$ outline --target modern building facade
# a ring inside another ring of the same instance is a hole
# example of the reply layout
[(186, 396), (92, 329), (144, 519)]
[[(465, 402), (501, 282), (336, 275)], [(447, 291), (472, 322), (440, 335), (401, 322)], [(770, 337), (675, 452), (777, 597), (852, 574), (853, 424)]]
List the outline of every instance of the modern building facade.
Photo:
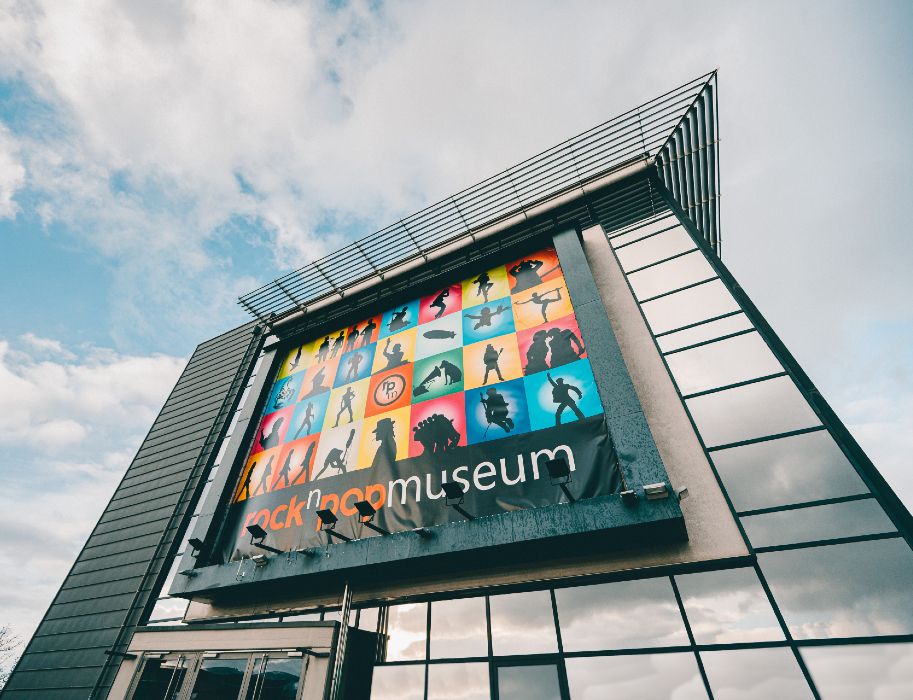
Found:
[(913, 519), (721, 261), (716, 72), (695, 80), (241, 298), (254, 320), (198, 347), (20, 660), (2, 698), (179, 700), (209, 698), (366, 700), (821, 699), (905, 699), (913, 694)]

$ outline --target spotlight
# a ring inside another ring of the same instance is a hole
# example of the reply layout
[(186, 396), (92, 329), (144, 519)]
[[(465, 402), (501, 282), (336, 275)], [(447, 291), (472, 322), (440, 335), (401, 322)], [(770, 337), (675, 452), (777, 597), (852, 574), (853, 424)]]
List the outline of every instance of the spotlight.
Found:
[(659, 500), (667, 498), (670, 495), (668, 485), (664, 482), (654, 484), (644, 485), (644, 490), (647, 500)]
[(576, 500), (570, 492), (566, 485), (571, 481), (571, 476), (570, 467), (566, 459), (562, 457), (546, 460), (546, 468), (549, 474), (552, 485), (558, 485), (569, 501), (573, 504)]
[(263, 541), (267, 536), (268, 534), (262, 527), (255, 523), (246, 527), (251, 536), (251, 545), (276, 554), (280, 554), (284, 553), (283, 550), (264, 544)]
[(191, 538), (187, 540), (192, 549), (192, 556), (196, 557), (200, 555), (205, 549), (205, 543), (201, 539), (197, 538)]
[(338, 523), (338, 519), (332, 510), (326, 509), (316, 510), (316, 514), (320, 521), (322, 531), (326, 532), (327, 536), (331, 538), (334, 537), (346, 542), (350, 542), (351, 538), (336, 532), (334, 529)]
[(389, 530), (376, 525), (372, 522), (377, 512), (375, 508), (366, 500), (362, 500), (354, 503), (359, 515), (359, 522), (370, 529), (384, 535), (390, 535)]
[(455, 482), (443, 482), (441, 485), (445, 495), (445, 505), (452, 508), (468, 520), (472, 520), (475, 518), (460, 506), (464, 502), (465, 493), (462, 486)]
[(270, 562), (267, 556), (263, 554), (255, 554), (251, 558), (257, 568), (260, 568), (265, 566)]
[(620, 495), (623, 503), (627, 506), (631, 507), (636, 505), (638, 501), (638, 495), (636, 491), (632, 489), (628, 489), (621, 492)]

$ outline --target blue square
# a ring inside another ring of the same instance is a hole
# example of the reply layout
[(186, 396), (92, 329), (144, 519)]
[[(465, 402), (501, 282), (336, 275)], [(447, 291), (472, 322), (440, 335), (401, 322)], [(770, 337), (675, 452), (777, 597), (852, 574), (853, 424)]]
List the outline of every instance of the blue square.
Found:
[(463, 345), (468, 345), (512, 332), (515, 330), (513, 314), (510, 297), (506, 297), (485, 304), (462, 310), (463, 330)]
[(328, 391), (318, 395), (302, 399), (295, 407), (286, 436), (286, 443), (295, 440), (320, 432), (331, 393)]
[(338, 367), (333, 386), (338, 387), (370, 376), (375, 352), (376, 344), (372, 343), (366, 347), (353, 350), (342, 355)]
[(468, 444), (474, 444), (509, 437), (529, 432), (530, 425), (523, 379), (516, 379), (465, 392)]
[(383, 314), (378, 339), (382, 339), (404, 330), (415, 327), (418, 323), (419, 311), (419, 300), (412, 301), (398, 306), (388, 311)]
[(265, 415), (292, 405), (297, 401), (304, 375), (304, 373), (296, 373), (280, 380), (275, 383), (271, 392), (267, 403), (263, 410)]
[(580, 418), (601, 415), (604, 411), (588, 359), (583, 359), (553, 369), (524, 377), (529, 415), (532, 429), (537, 430), (573, 422)]

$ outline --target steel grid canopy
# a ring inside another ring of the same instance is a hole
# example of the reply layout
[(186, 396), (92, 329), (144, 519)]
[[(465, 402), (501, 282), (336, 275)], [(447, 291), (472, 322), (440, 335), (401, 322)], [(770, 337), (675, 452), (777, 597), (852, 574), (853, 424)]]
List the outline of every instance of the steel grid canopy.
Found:
[(718, 166), (717, 71), (713, 70), (616, 117), (378, 231), (353, 242), (334, 253), (313, 262), (239, 298), (239, 304), (259, 321), (273, 323), (328, 299), (343, 299), (354, 287), (381, 281), (394, 269), (414, 261), (425, 261), (442, 248), (523, 222), (534, 212), (565, 195), (584, 192), (588, 186), (598, 188), (601, 179), (634, 164), (651, 166), (711, 246), (719, 255), (719, 170)]

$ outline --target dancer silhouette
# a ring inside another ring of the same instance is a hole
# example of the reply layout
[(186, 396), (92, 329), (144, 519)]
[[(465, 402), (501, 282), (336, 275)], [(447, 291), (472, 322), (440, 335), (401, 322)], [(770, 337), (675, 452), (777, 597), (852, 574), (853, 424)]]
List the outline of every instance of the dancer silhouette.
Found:
[(524, 260), (509, 269), (509, 273), (515, 278), (515, 283), (512, 292), (516, 293), (536, 286), (542, 282), (541, 277), (537, 271), (544, 265), (543, 261), (537, 260)]
[(353, 422), (354, 417), (352, 407), (352, 402), (356, 395), (352, 387), (348, 387), (342, 396), (339, 410), (337, 414), (335, 426), (333, 427), (338, 427), (340, 418), (345, 410), (349, 415), (349, 423)]
[(476, 321), (473, 327), (473, 330), (477, 330), (483, 327), (491, 327), (493, 318), (494, 318), (509, 309), (503, 305), (499, 305), (493, 312), (488, 306), (483, 306), (480, 310), (478, 315), (465, 313), (465, 316)]
[(262, 494), (268, 492), (268, 479), (272, 472), (272, 465), (275, 455), (272, 455), (265, 466), (257, 487), (257, 493)]
[(528, 375), (549, 369), (546, 359), (549, 352), (549, 347), (546, 342), (548, 335), (545, 330), (539, 330), (534, 333), (532, 342), (526, 352), (527, 364), (524, 370), (524, 374)]
[(405, 319), (408, 313), (408, 307), (405, 306), (400, 309), (393, 312), (391, 319), (388, 323), (388, 330), (391, 332), (395, 332), (404, 328), (410, 324)]
[(312, 402), (308, 402), (305, 415), (298, 429), (297, 430), (293, 439), (298, 439), (302, 432), (306, 435), (310, 433), (312, 428), (312, 423), (314, 416), (314, 410), (315, 406)]
[(277, 479), (273, 485), (273, 491), (279, 488), (279, 481), (284, 481), (286, 487), (291, 485), (291, 481), (289, 480), (290, 472), (290, 463), (295, 451), (294, 450), (290, 450), (278, 473)]
[(298, 472), (292, 480), (292, 483), (296, 483), (301, 476), (306, 473), (311, 463), (312, 458), (317, 446), (317, 440), (314, 440), (309, 444), (304, 458), (300, 464)]
[(303, 346), (299, 346), (295, 355), (293, 359), (289, 365), (289, 373), (293, 372), (297, 368), (300, 363)]
[(437, 294), (433, 300), (429, 305), (430, 308), (437, 308), (438, 310), (434, 317), (436, 319), (441, 317), (446, 311), (446, 304), (445, 299), (449, 297), (450, 291), (448, 287)]
[[(557, 288), (541, 293), (534, 292), (529, 300), (525, 301), (516, 301), (513, 303), (521, 305), (534, 303), (539, 306), (544, 322), (548, 322), (547, 311), (548, 305), (561, 300), (561, 289)], [(549, 295), (554, 292), (558, 293), (555, 298), (550, 298)]]
[(495, 285), (490, 281), (490, 277), (487, 272), (483, 272), (472, 282), (477, 285), (476, 297), (483, 296), (484, 303), (488, 303), (489, 299), (488, 296), (490, 291)]
[(556, 426), (561, 425), (561, 416), (565, 409), (570, 409), (575, 415), (578, 420), (583, 420), (584, 416), (571, 394), (576, 392), (578, 399), (583, 397), (582, 391), (577, 387), (573, 385), (565, 383), (560, 376), (556, 381), (552, 378), (550, 373), (547, 373), (548, 380), (552, 386), (552, 400), (557, 406), (555, 415), (556, 421)]
[(499, 358), (503, 352), (503, 348), (496, 350), (492, 344), (488, 344), (483, 355), (483, 360), (485, 368), (485, 372), (483, 381), (483, 385), (487, 384), (490, 372), (494, 371), (499, 381), (503, 381), (503, 377), (499, 365)]
[(324, 340), (318, 348), (318, 351), (316, 355), (316, 361), (320, 363), (324, 362), (327, 358), (328, 353), (330, 349), (330, 339), (327, 335)]

